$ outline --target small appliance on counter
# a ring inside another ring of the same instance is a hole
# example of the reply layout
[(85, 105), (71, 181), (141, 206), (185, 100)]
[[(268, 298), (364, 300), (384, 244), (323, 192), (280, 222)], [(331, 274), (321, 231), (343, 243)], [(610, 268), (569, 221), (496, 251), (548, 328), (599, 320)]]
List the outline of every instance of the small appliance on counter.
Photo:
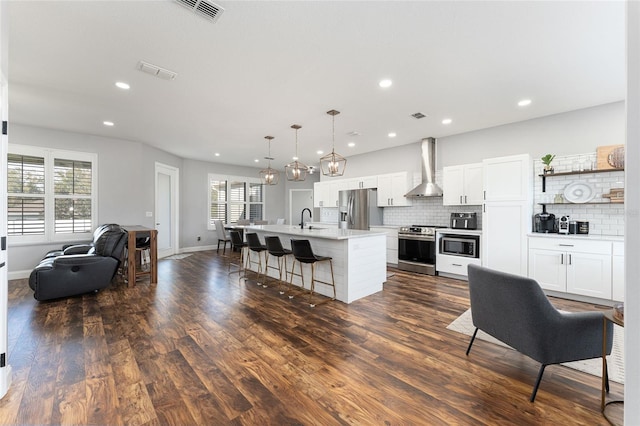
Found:
[(577, 220), (575, 221), (571, 220), (573, 221), (569, 221), (569, 234), (588, 234), (589, 232), (589, 222), (587, 221), (583, 221)]
[(568, 215), (564, 215), (559, 219), (558, 226), (558, 233), (563, 234), (569, 234), (570, 229), (569, 231), (570, 216)]
[(557, 233), (558, 231), (557, 223), (555, 215), (547, 212), (546, 210), (546, 206), (543, 206), (543, 212), (539, 213), (534, 216), (534, 232), (539, 233)]
[(460, 229), (477, 230), (477, 213), (473, 212), (461, 212), (459, 213), (451, 213), (450, 220), (450, 227), (453, 229)]

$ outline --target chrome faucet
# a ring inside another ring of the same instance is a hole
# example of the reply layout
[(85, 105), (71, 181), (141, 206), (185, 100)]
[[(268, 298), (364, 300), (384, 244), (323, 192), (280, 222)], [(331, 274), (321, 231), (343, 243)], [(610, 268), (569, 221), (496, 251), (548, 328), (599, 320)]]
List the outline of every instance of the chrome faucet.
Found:
[(301, 224), (301, 229), (304, 229), (304, 212), (307, 211), (309, 212), (310, 220), (312, 217), (312, 213), (310, 209), (308, 208), (304, 208), (301, 213), (301, 221), (300, 226)]

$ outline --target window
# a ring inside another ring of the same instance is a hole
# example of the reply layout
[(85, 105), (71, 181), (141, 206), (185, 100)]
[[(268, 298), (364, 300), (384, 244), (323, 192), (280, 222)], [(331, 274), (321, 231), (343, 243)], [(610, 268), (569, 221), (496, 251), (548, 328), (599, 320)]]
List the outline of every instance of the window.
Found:
[(235, 223), (240, 219), (248, 219), (252, 221), (263, 219), (264, 203), (264, 191), (263, 186), (257, 178), (222, 176), (209, 174), (209, 208), (208, 229), (214, 229), (214, 220), (221, 220), (225, 223)]
[(8, 236), (15, 242), (43, 242), (63, 240), (86, 239), (95, 227), (97, 210), (96, 177), (97, 156), (93, 154), (54, 150), (28, 146), (10, 145), (7, 164), (8, 218)]

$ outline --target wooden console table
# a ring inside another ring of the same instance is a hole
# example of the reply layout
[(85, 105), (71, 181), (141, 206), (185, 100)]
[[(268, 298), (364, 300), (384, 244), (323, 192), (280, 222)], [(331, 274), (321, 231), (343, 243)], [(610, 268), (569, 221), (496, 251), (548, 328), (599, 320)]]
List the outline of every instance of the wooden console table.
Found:
[(601, 411), (606, 420), (611, 424), (614, 425), (614, 423), (607, 414), (606, 409), (609, 404), (617, 404), (621, 405), (624, 404), (624, 400), (613, 400), (606, 402), (606, 375), (607, 373), (606, 356), (607, 328), (607, 323), (611, 322), (624, 328), (624, 320), (614, 317), (614, 310), (604, 311), (603, 326), (603, 342), (602, 365), (602, 376), (601, 399)]
[[(151, 284), (157, 284), (157, 230), (137, 225), (125, 225), (121, 227), (128, 232), (128, 238), (127, 247), (128, 251), (127, 266), (127, 278), (129, 287), (134, 287), (136, 278), (140, 276), (149, 275)], [(138, 266), (136, 256), (136, 238), (150, 236), (150, 264), (149, 271), (137, 271)]]

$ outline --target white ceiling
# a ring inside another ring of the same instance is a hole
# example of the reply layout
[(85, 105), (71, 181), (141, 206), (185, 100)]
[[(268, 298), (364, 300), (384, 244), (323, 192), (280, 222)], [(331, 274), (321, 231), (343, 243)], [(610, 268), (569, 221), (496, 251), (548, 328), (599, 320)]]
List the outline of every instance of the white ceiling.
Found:
[[(336, 152), (346, 156), (412, 143), (428, 136), (440, 137), (621, 100), (625, 94), (625, 2), (541, 1), (458, 2), (416, 1), (215, 1), (226, 10), (213, 24), (171, 0), (161, 1), (10, 1), (9, 89), (11, 122), (144, 142), (182, 157), (247, 166), (264, 166), (267, 147), (264, 135), (273, 135), (272, 152), (277, 167), (283, 167), (294, 154), (294, 131), (289, 126), (300, 123), (299, 140), (300, 160), (310, 165), (318, 163), (317, 150), (331, 151), (331, 118), (325, 112), (336, 108)], [(162, 80), (135, 70), (140, 59), (179, 73), (174, 81)], [(377, 83), (382, 77), (394, 80), (391, 89), (381, 89)], [(116, 80), (131, 84), (129, 92), (115, 88)], [(515, 104), (525, 97), (533, 103), (524, 109)], [(428, 115), (419, 121), (410, 116), (418, 111)], [(445, 116), (454, 120), (449, 126), (440, 123)], [(114, 121), (115, 127), (102, 126), (103, 120)], [(347, 136), (350, 131), (359, 131), (360, 136)], [(394, 140), (386, 135), (396, 131)], [(353, 140), (354, 149), (345, 145)]]

